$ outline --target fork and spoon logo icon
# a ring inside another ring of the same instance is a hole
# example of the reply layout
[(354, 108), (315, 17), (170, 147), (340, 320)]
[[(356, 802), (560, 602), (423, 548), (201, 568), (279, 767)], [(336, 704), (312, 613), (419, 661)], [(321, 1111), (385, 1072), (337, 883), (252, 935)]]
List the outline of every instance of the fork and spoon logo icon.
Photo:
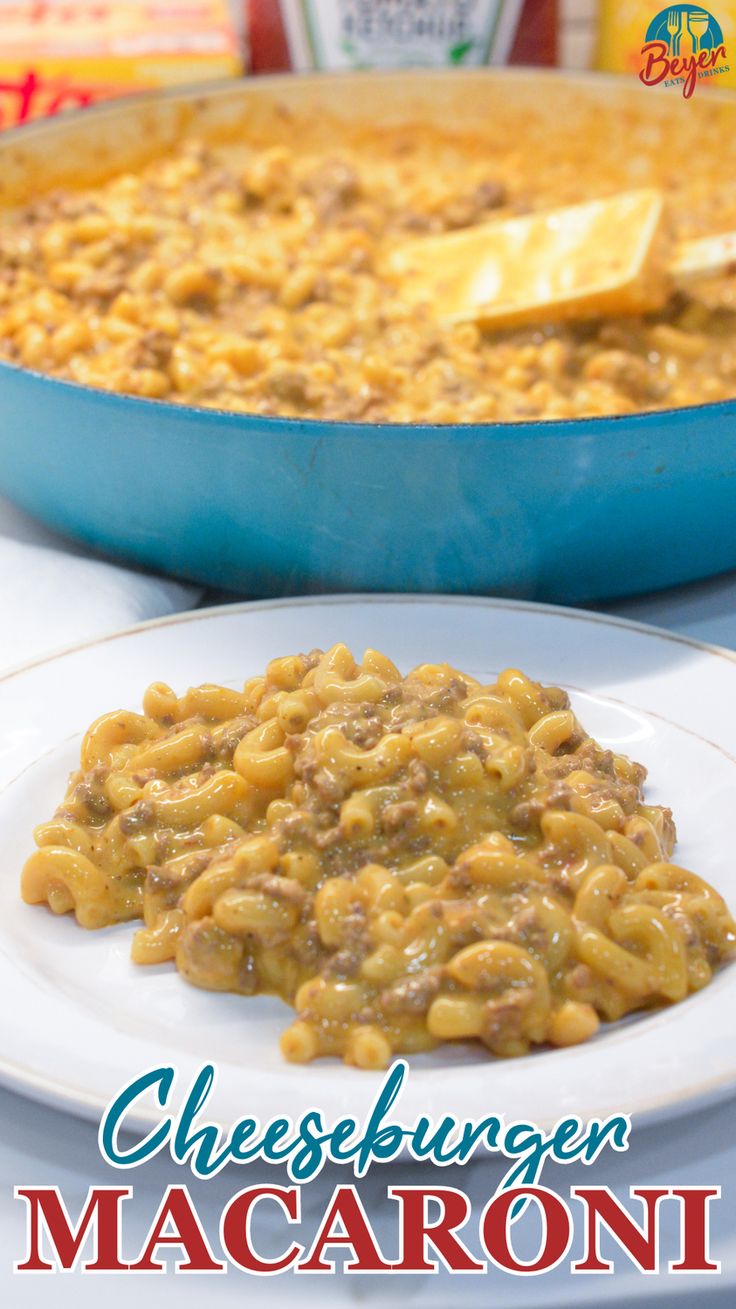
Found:
[[(712, 43), (708, 38), (711, 21), (710, 15), (702, 9), (672, 8), (666, 12), (666, 31), (669, 37), (668, 44), (669, 53), (673, 57), (691, 53), (697, 55), (703, 49), (711, 49)], [(689, 43), (692, 49), (686, 48)]]

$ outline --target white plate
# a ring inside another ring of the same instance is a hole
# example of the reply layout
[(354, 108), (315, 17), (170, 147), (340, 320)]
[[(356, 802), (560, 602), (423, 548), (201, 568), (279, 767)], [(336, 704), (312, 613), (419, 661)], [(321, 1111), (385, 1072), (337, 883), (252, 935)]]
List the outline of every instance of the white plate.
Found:
[[(485, 679), (512, 663), (536, 678), (567, 687), (586, 728), (603, 743), (633, 756), (650, 768), (649, 798), (672, 805), (679, 828), (678, 861), (702, 874), (736, 904), (733, 858), (733, 801), (736, 785), (736, 655), (649, 628), (574, 610), (495, 600), (366, 596), (275, 601), (197, 612), (145, 625), (31, 664), (0, 679), (0, 818), (4, 871), (0, 892), (0, 994), (11, 999), (0, 1007), (0, 1079), (32, 1096), (94, 1117), (125, 1081), (153, 1065), (175, 1063), (187, 1084), (203, 1062), (216, 1061), (221, 1075), (209, 1113), (226, 1124), (244, 1115), (298, 1114), (317, 1104), (329, 1121), (345, 1112), (364, 1113), (376, 1091), (377, 1077), (329, 1060), (298, 1068), (282, 1062), (277, 1040), (291, 1013), (279, 1000), (213, 994), (190, 988), (171, 967), (137, 968), (128, 959), (131, 925), (90, 934), (18, 898), (18, 876), (36, 823), (51, 815), (77, 757), (80, 734), (99, 712), (120, 706), (137, 707), (147, 682), (162, 678), (181, 690), (205, 680), (237, 685), (276, 655), (344, 640), (359, 653), (368, 644), (385, 650), (404, 670), (422, 660), (446, 660)], [(736, 998), (736, 966), (724, 968), (708, 988), (679, 1005), (606, 1027), (594, 1041), (581, 1046), (500, 1062), (464, 1046), (413, 1059), (410, 1081), (396, 1110), (409, 1123), (420, 1113), (477, 1116), (495, 1111), (547, 1124), (572, 1111), (586, 1118), (618, 1111), (662, 1117), (725, 1095), (736, 1086), (736, 1045), (729, 1039)], [(141, 1107), (140, 1122), (152, 1121), (153, 1104)]]

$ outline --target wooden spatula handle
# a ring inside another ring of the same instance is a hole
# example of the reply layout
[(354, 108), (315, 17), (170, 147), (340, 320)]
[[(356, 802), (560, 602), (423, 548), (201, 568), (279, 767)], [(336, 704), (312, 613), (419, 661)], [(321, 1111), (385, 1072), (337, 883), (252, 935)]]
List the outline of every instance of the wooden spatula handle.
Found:
[(668, 262), (668, 270), (672, 278), (678, 282), (698, 277), (721, 273), (732, 269), (736, 270), (736, 232), (732, 232), (681, 241)]

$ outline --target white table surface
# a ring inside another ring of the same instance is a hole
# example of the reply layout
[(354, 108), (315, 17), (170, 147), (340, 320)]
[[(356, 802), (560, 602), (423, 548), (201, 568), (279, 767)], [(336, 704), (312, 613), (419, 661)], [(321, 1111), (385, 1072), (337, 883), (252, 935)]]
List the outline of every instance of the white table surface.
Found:
[[(548, 1170), (543, 1180), (565, 1194), (574, 1183), (605, 1183), (626, 1199), (630, 1184), (721, 1185), (724, 1199), (713, 1208), (712, 1253), (724, 1265), (718, 1277), (643, 1277), (621, 1262), (615, 1277), (570, 1277), (568, 1261), (544, 1277), (412, 1275), (397, 1277), (366, 1276), (249, 1278), (231, 1271), (224, 1277), (139, 1276), (133, 1284), (129, 1276), (12, 1276), (12, 1261), (23, 1255), (24, 1205), (13, 1198), (13, 1185), (59, 1185), (72, 1215), (79, 1213), (90, 1184), (121, 1184), (121, 1175), (103, 1164), (98, 1152), (94, 1125), (31, 1102), (7, 1090), (0, 1090), (0, 1305), (5, 1309), (129, 1308), (130, 1303), (185, 1309), (207, 1306), (316, 1304), (327, 1296), (334, 1305), (421, 1304), (424, 1309), (446, 1309), (450, 1303), (505, 1309), (571, 1309), (598, 1304), (614, 1309), (660, 1304), (675, 1309), (699, 1305), (712, 1309), (736, 1307), (736, 1101), (727, 1102), (698, 1116), (634, 1131), (628, 1154), (605, 1156), (597, 1166)], [(0, 630), (0, 668), (97, 632), (198, 603), (198, 591), (88, 560), (84, 551), (68, 546), (0, 500), (0, 608), (6, 627)], [(662, 626), (736, 649), (736, 573), (651, 597), (604, 606), (607, 611)], [(186, 1183), (216, 1247), (217, 1219), (228, 1196), (247, 1184), (282, 1181), (276, 1169), (229, 1169), (208, 1184), (200, 1181), (161, 1159), (122, 1177), (137, 1193), (124, 1243), (135, 1254), (167, 1184)], [(437, 1170), (412, 1164), (375, 1168), (361, 1184), (361, 1194), (379, 1236), (390, 1250), (392, 1203), (384, 1199), (387, 1185), (398, 1182), (437, 1183)], [(440, 1184), (462, 1187), (472, 1196), (476, 1214), (495, 1188), (498, 1168), (491, 1162), (441, 1171)], [(305, 1233), (312, 1232), (333, 1185), (351, 1180), (343, 1170), (332, 1170), (306, 1188), (302, 1196)], [(31, 609), (40, 603), (44, 606), (43, 625), (31, 622)], [(622, 1081), (622, 1108), (626, 1101), (625, 1076)], [(261, 1238), (267, 1253), (268, 1231)]]

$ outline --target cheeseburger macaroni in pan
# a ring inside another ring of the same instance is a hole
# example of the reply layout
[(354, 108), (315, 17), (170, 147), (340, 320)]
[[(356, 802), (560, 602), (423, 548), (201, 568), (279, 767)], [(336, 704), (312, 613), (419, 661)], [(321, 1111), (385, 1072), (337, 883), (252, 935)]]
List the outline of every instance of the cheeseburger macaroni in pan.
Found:
[(0, 359), (79, 383), (125, 394), (244, 413), (330, 420), (453, 423), (627, 414), (736, 397), (736, 280), (730, 270), (673, 292), (662, 311), (643, 316), (553, 326), (542, 321), (522, 330), (484, 330), (472, 323), (444, 327), (424, 308), (406, 304), (390, 271), (389, 257), (408, 240), (604, 196), (643, 185), (664, 190), (667, 234), (673, 240), (736, 229), (736, 193), (727, 165), (734, 130), (727, 114), (654, 113), (651, 100), (634, 95), (628, 108), (580, 103), (573, 130), (549, 130), (555, 89), (540, 80), (538, 110), (506, 98), (477, 125), (407, 118), (406, 122), (343, 121), (326, 108), (278, 107), (247, 119), (225, 140), (198, 134), (196, 117), (174, 146), (135, 167), (114, 167), (96, 183), (47, 189), (0, 218)]

